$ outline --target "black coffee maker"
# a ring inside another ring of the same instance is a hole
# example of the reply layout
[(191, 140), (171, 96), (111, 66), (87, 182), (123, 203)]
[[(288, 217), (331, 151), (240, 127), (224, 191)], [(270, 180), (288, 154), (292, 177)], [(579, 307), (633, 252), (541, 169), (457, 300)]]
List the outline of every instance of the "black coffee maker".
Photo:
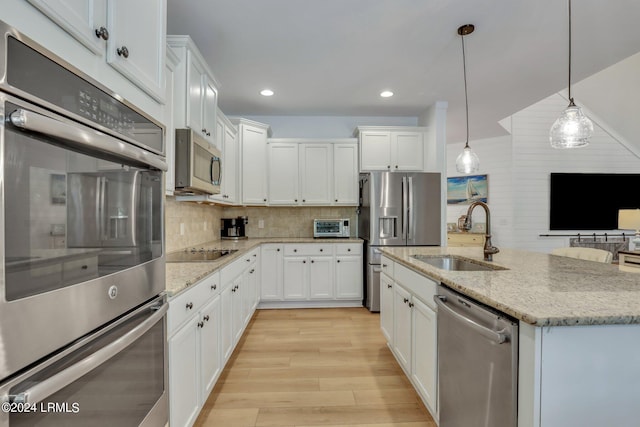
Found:
[(248, 217), (244, 216), (240, 216), (235, 218), (221, 218), (221, 239), (228, 240), (234, 240), (247, 239), (245, 227), (248, 222)]

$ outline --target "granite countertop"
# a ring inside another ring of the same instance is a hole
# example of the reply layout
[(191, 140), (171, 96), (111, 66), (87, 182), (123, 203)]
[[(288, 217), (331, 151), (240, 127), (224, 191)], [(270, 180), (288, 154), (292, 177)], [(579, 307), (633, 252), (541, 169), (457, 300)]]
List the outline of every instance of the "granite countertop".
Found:
[(277, 237), (273, 238), (251, 238), (237, 241), (229, 240), (219, 240), (197, 245), (196, 249), (237, 249), (235, 253), (225, 256), (218, 260), (202, 262), (178, 262), (166, 263), (166, 292), (169, 298), (173, 297), (204, 278), (239, 258), (252, 249), (264, 243), (338, 243), (363, 242), (358, 238), (326, 238), (322, 239), (314, 238), (298, 238)]
[(561, 326), (615, 324), (640, 324), (640, 273), (620, 271), (618, 266), (540, 253), (507, 249), (501, 249), (491, 263), (507, 269), (491, 271), (445, 271), (410, 257), (415, 254), (433, 255), (450, 254), (473, 259), (483, 264), (483, 249), (479, 247), (388, 247), (381, 248), (384, 255), (418, 272), (444, 284), (470, 297), (534, 326)]

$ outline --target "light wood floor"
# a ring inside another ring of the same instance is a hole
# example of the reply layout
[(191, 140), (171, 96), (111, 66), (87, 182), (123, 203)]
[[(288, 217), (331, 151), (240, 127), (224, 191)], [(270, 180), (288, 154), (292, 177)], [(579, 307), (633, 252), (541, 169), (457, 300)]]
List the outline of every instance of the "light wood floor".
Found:
[(258, 310), (196, 421), (196, 426), (366, 426), (437, 427), (387, 347), (379, 328), (379, 315), (370, 313), (364, 308), (339, 308), (335, 309)]

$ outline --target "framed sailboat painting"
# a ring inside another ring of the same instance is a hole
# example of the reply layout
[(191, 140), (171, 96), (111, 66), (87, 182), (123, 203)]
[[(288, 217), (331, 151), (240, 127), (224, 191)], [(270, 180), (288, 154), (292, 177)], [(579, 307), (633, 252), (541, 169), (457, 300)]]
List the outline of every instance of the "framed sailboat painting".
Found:
[(475, 201), (481, 201), (486, 203), (488, 199), (488, 175), (468, 175), (470, 176), (452, 177), (447, 177), (447, 204), (451, 205), (458, 204), (469, 204)]

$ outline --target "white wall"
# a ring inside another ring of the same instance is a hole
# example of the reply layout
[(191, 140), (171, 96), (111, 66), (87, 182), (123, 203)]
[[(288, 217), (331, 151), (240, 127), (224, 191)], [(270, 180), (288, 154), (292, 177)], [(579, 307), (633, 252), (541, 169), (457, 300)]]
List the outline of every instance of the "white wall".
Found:
[(270, 125), (273, 133), (271, 137), (278, 138), (290, 138), (295, 137), (318, 138), (341, 138), (352, 137), (356, 127), (361, 126), (417, 126), (418, 122), (417, 117), (380, 117), (358, 116), (242, 116), (245, 118)]
[[(510, 135), (501, 137), (470, 141), (470, 146), (476, 153), (480, 160), (480, 168), (479, 175), (488, 174), (488, 203), (491, 213), (491, 225), (492, 243), (498, 247), (514, 247), (512, 228), (513, 221), (512, 206), (513, 195), (512, 190), (512, 172), (511, 168), (512, 148)], [(455, 170), (455, 160), (463, 149), (464, 144), (447, 144), (447, 176), (463, 176)], [(468, 205), (447, 205), (447, 223), (457, 223), (458, 217), (467, 213)], [(472, 215), (472, 222), (486, 222), (484, 211), (480, 208), (476, 208)]]
[[(567, 104), (563, 97), (556, 94), (511, 116), (506, 122), (510, 124), (512, 132), (511, 136), (469, 142), (479, 156), (481, 165), (480, 174), (488, 174), (489, 186), (489, 204), (492, 214), (493, 242), (496, 246), (518, 248), (542, 252), (547, 252), (556, 247), (569, 246), (569, 237), (540, 237), (539, 234), (555, 234), (549, 231), (549, 173), (554, 172), (624, 173), (640, 173), (640, 160), (595, 123), (595, 133), (588, 147), (570, 150), (555, 150), (550, 147), (548, 136), (550, 127)], [(450, 144), (447, 153), (447, 169), (449, 176), (459, 176), (455, 171), (455, 160), (464, 144)], [(464, 207), (454, 206), (447, 209), (447, 222), (454, 222), (465, 211)], [(589, 205), (598, 200), (586, 200), (583, 206), (576, 206), (576, 214), (589, 209)], [(474, 220), (482, 221), (481, 212), (474, 212)], [(579, 232), (585, 234), (595, 231), (583, 230)], [(578, 232), (567, 231), (559, 234), (570, 234)]]

